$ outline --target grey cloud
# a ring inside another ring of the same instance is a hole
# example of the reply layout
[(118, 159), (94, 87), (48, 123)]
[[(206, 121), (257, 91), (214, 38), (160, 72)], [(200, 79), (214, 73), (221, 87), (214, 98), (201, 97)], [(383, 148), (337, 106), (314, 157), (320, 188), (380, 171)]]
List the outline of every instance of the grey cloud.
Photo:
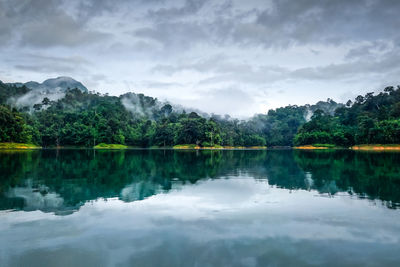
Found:
[(400, 24), (400, 19), (395, 10), (400, 10), (400, 2), (396, 1), (384, 0), (380, 1), (360, 0), (347, 1), (347, 0), (332, 1), (302, 0), (296, 1), (281, 0), (273, 1), (273, 9), (266, 9), (260, 14), (254, 24), (248, 26), (255, 28), (253, 31), (243, 32), (237, 32), (237, 39), (250, 40), (261, 42), (267, 45), (279, 45), (304, 44), (316, 42), (323, 43), (337, 44), (349, 41), (370, 40), (390, 38), (394, 36), (400, 36), (396, 26)]
[(60, 14), (48, 16), (46, 20), (39, 21), (23, 26), (21, 34), (21, 44), (40, 47), (63, 46), (75, 46), (92, 43), (106, 38), (110, 36), (109, 34), (103, 33), (97, 31), (85, 30), (83, 26), (76, 21), (71, 17), (65, 14)]
[(179, 83), (166, 82), (148, 81), (144, 81), (140, 83), (142, 84), (142, 86), (150, 88), (161, 88), (163, 89), (171, 87), (180, 87), (183, 85)]
[(183, 5), (184, 6), (178, 7), (171, 7), (165, 8), (165, 7), (155, 10), (149, 10), (148, 15), (149, 17), (161, 22), (166, 21), (173, 21), (177, 19), (181, 19), (183, 17), (190, 15), (196, 14), (205, 4), (209, 0), (186, 0)]
[(47, 47), (56, 46), (77, 46), (82, 44), (86, 44), (101, 40), (109, 36), (109, 35), (98, 31), (89, 29), (85, 20), (80, 20), (67, 13), (64, 6), (64, 1), (50, 0), (25, 0), (17, 1), (5, 0), (0, 3), (1, 12), (0, 15), (0, 33), (2, 37), (9, 41), (14, 40), (25, 46)]
[(264, 66), (253, 70), (250, 66), (245, 71), (239, 72), (230, 72), (223, 74), (218, 74), (208, 79), (200, 81), (200, 84), (210, 84), (235, 81), (247, 84), (270, 84), (276, 82), (288, 80), (298, 81), (303, 80), (316, 81), (320, 80), (324, 81), (337, 81), (356, 80), (366, 76), (364, 75), (379, 77), (378, 79), (383, 80), (394, 76), (395, 73), (400, 76), (400, 67), (397, 62), (400, 60), (400, 54), (391, 52), (387, 54), (384, 58), (380, 58), (375, 60), (370, 60), (360, 59), (355, 61), (338, 64), (332, 64), (325, 66), (300, 68), (293, 70), (282, 68), (278, 66)]
[[(187, 107), (191, 107), (199, 109), (204, 111), (204, 107), (208, 107), (207, 112), (220, 115), (225, 114), (232, 114), (235, 116), (239, 116), (244, 113), (249, 111), (249, 109), (253, 108), (255, 103), (256, 103), (254, 94), (244, 89), (237, 86), (232, 87), (228, 86), (229, 87), (217, 87), (197, 93), (196, 99), (181, 99), (175, 98), (171, 100), (175, 103), (180, 103)], [(191, 110), (186, 108), (187, 112)], [(255, 110), (250, 110), (253, 112)]]
[[(47, 78), (54, 75), (71, 75), (91, 85), (91, 89), (110, 88), (109, 93), (119, 94), (131, 87), (123, 81), (127, 80), (145, 93), (159, 92), (184, 101), (206, 92), (211, 96), (224, 93), (229, 94), (224, 88), (238, 88), (242, 91), (248, 90), (252, 96), (265, 91), (272, 93), (267, 97), (274, 97), (273, 90), (313, 91), (313, 95), (324, 82), (333, 90), (325, 95), (335, 97), (334, 86), (341, 86), (349, 81), (360, 91), (370, 84), (389, 81), (397, 83), (400, 72), (400, 32), (398, 28), (400, 24), (400, 1), (390, 0), (268, 0), (222, 0), (184, 0), (178, 1), (156, 0), (122, 0), (117, 3), (105, 0), (79, 0), (75, 1), (59, 0), (0, 0), (0, 72), (4, 80)], [(282, 104), (285, 100), (278, 98), (267, 101)], [(47, 56), (33, 57), (37, 53)]]
[[(230, 113), (240, 113), (241, 109), (247, 109), (247, 105), (250, 105), (255, 103), (254, 99), (251, 94), (239, 88), (235, 87), (236, 88), (224, 88), (216, 89), (207, 93), (204, 97), (204, 104), (212, 105), (214, 108), (214, 112), (220, 114), (226, 114), (227, 110)], [(244, 102), (246, 105), (243, 105)]]
[(44, 64), (42, 64), (38, 63), (40, 64), (21, 65), (16, 65), (14, 66), (16, 69), (23, 70), (38, 72), (43, 73), (41, 72), (52, 73), (60, 73), (71, 72), (74, 70), (73, 67), (69, 66), (59, 66), (61, 65), (55, 66), (51, 66)]
[[(344, 42), (354, 42), (368, 40), (400, 38), (400, 34), (397, 28), (400, 23), (400, 17), (396, 12), (400, 7), (400, 2), (391, 0), (340, 0), (334, 1), (300, 0), (295, 1), (283, 0), (275, 0), (252, 6), (250, 2), (246, 8), (237, 9), (231, 1), (187, 0), (180, 6), (173, 5), (177, 2), (161, 1), (122, 1), (117, 4), (104, 0), (84, 0), (73, 2), (58, 0), (15, 1), (5, 0), (0, 3), (0, 36), (8, 39), (17, 33), (25, 45), (45, 46), (75, 46), (94, 42), (108, 38), (113, 39), (110, 35), (90, 27), (89, 22), (96, 17), (103, 16), (113, 19), (122, 14), (129, 16), (129, 9), (133, 12), (141, 8), (148, 11), (141, 19), (143, 23), (132, 28), (135, 37), (154, 40), (173, 50), (176, 46), (175, 52), (182, 48), (187, 48), (196, 43), (232, 44), (283, 47), (299, 44), (304, 45), (312, 43), (340, 44)], [(130, 24), (127, 20), (123, 24)]]
[(154, 40), (163, 45), (165, 52), (181, 52), (186, 50), (197, 44), (205, 44), (218, 45), (231, 43), (233, 30), (236, 24), (242, 20), (246, 20), (249, 15), (249, 11), (240, 11), (234, 15), (232, 13), (233, 6), (230, 0), (222, 2), (207, 0), (198, 1), (194, 0), (187, 0), (182, 7), (177, 7), (163, 8), (149, 11), (147, 16), (142, 18), (150, 23), (150, 26), (137, 29), (134, 32), (134, 36)]
[(269, 65), (260, 66), (256, 67), (247, 63), (238, 63), (229, 59), (229, 58), (223, 55), (219, 55), (187, 64), (167, 65), (157, 65), (151, 70), (154, 72), (158, 72), (170, 75), (189, 70), (201, 73), (207, 73), (212, 76), (199, 81), (199, 85), (206, 85), (218, 83), (225, 83), (240, 82), (250, 84), (256, 84), (271, 83), (285, 78), (285, 77), (289, 72), (289, 70), (282, 67)]
[[(390, 77), (394, 77), (395, 74), (400, 74), (400, 67), (398, 63), (400, 60), (400, 48), (391, 47), (385, 43), (373, 43), (375, 44), (363, 45), (351, 50), (348, 54), (345, 59), (350, 57), (351, 60), (340, 63), (325, 65), (314, 67), (303, 67), (294, 69), (290, 69), (275, 65), (267, 65), (255, 66), (249, 63), (239, 63), (231, 60), (227, 57), (223, 55), (213, 56), (207, 59), (187, 63), (172, 65), (157, 65), (151, 71), (171, 75), (184, 71), (192, 71), (204, 74), (209, 74), (209, 77), (199, 81), (197, 85), (213, 85), (221, 83), (237, 83), (259, 85), (291, 80), (305, 80), (314, 81), (329, 80), (344, 81), (358, 79), (364, 75), (379, 77), (383, 79)], [(374, 56), (368, 57), (364, 55), (374, 53)], [(372, 49), (378, 52), (371, 52)]]
[(376, 57), (387, 52), (392, 48), (390, 44), (391, 43), (380, 41), (375, 41), (364, 45), (359, 46), (355, 48), (349, 50), (345, 57), (345, 58), (350, 60), (359, 59), (367, 57)]
[[(355, 0), (349, 1), (345, 0), (333, 1), (303, 0), (294, 1), (282, 0), (274, 0), (271, 6), (262, 5), (232, 12), (232, 3), (224, 2), (220, 5), (201, 2), (195, 5), (191, 1), (187, 1), (184, 7), (178, 8), (162, 9), (150, 12), (149, 21), (153, 22), (153, 26), (139, 31), (142, 37), (157, 38), (159, 42), (169, 44), (171, 35), (180, 40), (193, 38), (195, 42), (209, 42), (226, 44), (253, 45), (269, 47), (279, 47), (283, 48), (294, 45), (304, 45), (312, 43), (336, 45), (348, 42), (358, 42), (366, 40), (372, 41), (378, 39), (392, 39), (400, 36), (398, 29), (400, 18), (395, 10), (400, 10), (400, 2), (387, 0)], [(200, 8), (205, 9), (204, 5), (213, 5), (213, 8), (206, 14), (198, 15)], [(179, 30), (188, 25), (196, 25), (196, 30), (192, 32)], [(220, 6), (224, 6), (228, 9), (225, 14), (221, 11)], [(188, 14), (192, 16), (183, 20)]]
[(41, 55), (25, 54), (22, 58), (7, 60), (11, 63), (15, 63), (14, 67), (21, 70), (25, 70), (42, 73), (42, 72), (59, 74), (62, 73), (77, 73), (82, 71), (86, 69), (91, 63), (85, 59), (81, 57), (75, 56), (68, 57), (46, 56)]
[[(129, 58), (133, 58), (137, 60), (142, 59), (148, 61), (152, 61), (152, 59), (158, 59), (161, 57), (166, 56), (163, 50), (163, 45), (158, 42), (154, 40), (150, 40), (138, 40), (127, 44), (126, 42), (120, 41), (115, 42), (104, 46), (99, 49), (100, 53), (106, 55), (110, 58), (114, 59), (122, 60), (126, 61)], [(131, 35), (131, 33), (128, 34)]]
[[(380, 79), (383, 80), (388, 77), (392, 77), (394, 72), (395, 73), (400, 76), (400, 67), (398, 63), (400, 60), (400, 48), (395, 48), (378, 57), (371, 58), (369, 57), (360, 57), (361, 53), (355, 54), (359, 57), (356, 60), (339, 64), (332, 64), (325, 66), (310, 68), (300, 68), (290, 73), (290, 78), (295, 79), (322, 80), (335, 80), (354, 79), (360, 76), (380, 76)], [(370, 47), (360, 47), (361, 50), (370, 49)], [(367, 54), (371, 52), (363, 52)]]
[(91, 75), (91, 78), (94, 80), (106, 81), (107, 80), (107, 76), (103, 74), (95, 74)]
[(192, 70), (200, 72), (211, 72), (217, 68), (222, 69), (219, 66), (223, 61), (225, 65), (227, 59), (225, 55), (220, 54), (213, 56), (188, 63), (179, 63), (175, 65), (166, 64), (162, 64), (154, 66), (151, 70), (153, 72), (159, 72), (163, 73), (167, 75), (171, 75), (185, 70)]
[[(116, 14), (148, 6), (147, 15), (142, 18), (144, 27), (133, 28), (134, 36), (144, 39), (155, 40), (169, 49), (177, 48), (175, 52), (182, 48), (188, 48), (193, 44), (202, 43), (252, 45), (283, 47), (299, 44), (320, 43), (339, 44), (345, 42), (382, 39), (391, 39), (400, 37), (397, 27), (400, 23), (400, 18), (395, 10), (400, 10), (400, 1), (374, 0), (328, 1), (306, 0), (291, 1), (285, 0), (273, 0), (271, 5), (266, 4), (253, 6), (250, 5), (244, 9), (237, 9), (231, 1), (187, 0), (180, 6), (174, 6), (172, 2), (154, 1), (150, 3), (142, 1), (122, 1), (117, 5), (105, 0), (95, 1), (91, 0), (72, 2), (59, 0), (15, 1), (6, 0), (0, 3), (0, 35), (10, 39), (14, 32), (19, 34), (22, 43), (41, 47), (58, 46), (74, 46), (90, 43), (113, 37), (90, 27), (88, 23), (92, 19), (103, 15), (110, 18), (115, 18)], [(155, 3), (157, 8), (150, 6)]]
[[(118, 5), (115, 4), (115, 2), (107, 0), (88, 0), (84, 1), (75, 1), (70, 4), (75, 5), (74, 8), (78, 18), (84, 20), (90, 19), (91, 17), (101, 15), (106, 12), (110, 12), (108, 13), (115, 12), (117, 9)], [(123, 4), (124, 4), (124, 1), (119, 1)]]
[[(105, 84), (103, 83), (107, 83), (109, 84), (110, 82), (107, 76), (101, 73), (94, 73), (94, 74), (87, 76), (89, 75), (85, 75), (82, 80), (86, 87), (90, 89), (98, 88), (99, 86)], [(96, 91), (95, 89), (94, 91)]]
[[(270, 84), (278, 81), (285, 80), (288, 74), (289, 74), (289, 70), (278, 66), (263, 66), (255, 68), (250, 65), (243, 64), (238, 66), (227, 69), (221, 68), (219, 72), (218, 70), (215, 75), (209, 78), (200, 81), (199, 84), (202, 85), (220, 83), (242, 83), (250, 85), (257, 85)], [(236, 67), (237, 71), (234, 71)]]
[(75, 17), (76, 17), (80, 20), (89, 20), (94, 17), (97, 17), (105, 15), (108, 16), (114, 16), (120, 14), (125, 14), (125, 12), (132, 14), (132, 13), (137, 11), (141, 6), (156, 6), (165, 3), (165, 0), (118, 0), (118, 2), (107, 0), (79, 0), (73, 1), (61, 0), (64, 4), (65, 7), (70, 8)]
[(162, 45), (170, 51), (182, 52), (182, 49), (190, 48), (194, 44), (198, 44), (198, 43), (208, 39), (208, 33), (204, 30), (202, 26), (196, 23), (191, 23), (162, 23), (158, 24), (153, 27), (150, 27), (138, 29), (134, 32), (134, 36), (141, 38), (147, 38), (156, 41)]

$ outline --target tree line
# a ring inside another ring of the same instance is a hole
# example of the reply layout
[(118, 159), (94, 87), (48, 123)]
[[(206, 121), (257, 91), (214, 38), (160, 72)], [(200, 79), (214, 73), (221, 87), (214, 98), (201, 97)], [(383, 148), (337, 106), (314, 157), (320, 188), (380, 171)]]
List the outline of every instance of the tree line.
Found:
[[(65, 146), (77, 146), (92, 147), (100, 143), (114, 143), (140, 147), (161, 146), (165, 147), (180, 144), (196, 144), (200, 146), (213, 146), (217, 145), (230, 146), (264, 146), (266, 142), (264, 137), (239, 120), (227, 120), (217, 116), (206, 118), (194, 112), (177, 111), (169, 104), (158, 105), (156, 99), (140, 94), (136, 95), (132, 104), (139, 112), (132, 111), (124, 103), (133, 93), (127, 94), (118, 97), (89, 92), (83, 92), (77, 89), (66, 90), (66, 96), (54, 102), (45, 97), (42, 102), (34, 104), (32, 113), (25, 107), (18, 109), (9, 105), (3, 100), (0, 107), (0, 142), (20, 142), (37, 144), (44, 147)], [(15, 97), (20, 89), (18, 87), (2, 84), (3, 87), (7, 87), (8, 97)]]
[(369, 93), (345, 104), (337, 103), (330, 99), (311, 105), (298, 106), (292, 105), (267, 111), (267, 114), (259, 114), (246, 121), (230, 118), (227, 114), (223, 117), (218, 115), (205, 116), (195, 112), (187, 112), (168, 103), (160, 103), (157, 99), (140, 94), (129, 93), (119, 96), (102, 95), (95, 92), (83, 92), (78, 89), (68, 89), (63, 98), (53, 101), (46, 97), (39, 103), (24, 107), (12, 105), (9, 100), (19, 98), (31, 90), (27, 87), (11, 85), (0, 82), (0, 142), (12, 142), (33, 143), (44, 147), (69, 146), (92, 147), (100, 143), (119, 144), (140, 147), (149, 147), (153, 146), (168, 147), (180, 144), (195, 144), (201, 146), (287, 146), (311, 144), (333, 144), (341, 146), (348, 146), (356, 144), (381, 143), (381, 144), (400, 143), (400, 88), (388, 87), (377, 95)]
[(322, 144), (333, 144), (339, 146), (349, 146), (357, 144), (400, 144), (400, 85), (395, 88), (391, 86), (385, 88), (384, 91), (376, 95), (373, 93), (368, 93), (364, 96), (358, 95), (353, 102), (349, 100), (345, 106), (336, 109), (333, 115), (327, 114), (321, 110), (314, 113), (310, 121), (302, 125), (299, 129), (295, 137), (294, 142), (296, 145), (313, 144), (317, 143)]

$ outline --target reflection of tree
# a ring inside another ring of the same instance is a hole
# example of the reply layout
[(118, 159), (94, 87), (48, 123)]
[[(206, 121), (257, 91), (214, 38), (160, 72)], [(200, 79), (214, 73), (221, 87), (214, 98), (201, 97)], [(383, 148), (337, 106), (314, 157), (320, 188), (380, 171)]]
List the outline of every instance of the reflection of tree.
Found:
[[(350, 151), (295, 151), (289, 150), (273, 151), (188, 151), (154, 150), (103, 151), (85, 150), (43, 150), (27, 152), (2, 153), (0, 157), (0, 209), (39, 209), (45, 211), (56, 211), (75, 210), (88, 200), (103, 198), (117, 197), (124, 201), (140, 200), (155, 194), (170, 190), (174, 184), (196, 183), (199, 179), (209, 179), (246, 174), (257, 179), (269, 179), (269, 184), (288, 189), (315, 189), (322, 193), (333, 195), (339, 191), (349, 191), (363, 197), (376, 198), (388, 201), (388, 206), (393, 207), (400, 202), (400, 154), (391, 154), (357, 153)], [(39, 203), (25, 203), (33, 198)], [(37, 204), (44, 201), (56, 201), (42, 205)]]
[[(266, 151), (206, 151), (191, 152), (187, 151), (156, 150), (104, 151), (82, 150), (43, 150), (38, 151), (2, 154), (0, 158), (0, 204), (2, 209), (13, 208), (25, 208), (23, 202), (34, 198), (42, 187), (46, 187), (48, 192), (55, 192), (63, 198), (63, 208), (75, 209), (87, 201), (102, 198), (118, 197), (125, 201), (140, 200), (163, 191), (169, 190), (176, 179), (182, 184), (187, 183), (196, 183), (199, 179), (210, 178), (215, 178), (228, 173), (234, 175), (237, 171), (246, 169), (250, 162), (265, 157)], [(22, 192), (23, 188), (29, 188), (34, 194), (29, 196), (25, 193), (19, 197), (14, 192)], [(52, 211), (55, 209), (41, 208), (45, 211)], [(14, 188), (13, 193), (10, 194), (10, 188)]]
[(343, 150), (336, 151), (295, 151), (295, 160), (303, 170), (311, 173), (314, 180), (314, 186), (321, 192), (328, 184), (334, 181), (339, 190), (357, 194), (362, 197), (367, 197), (373, 199), (377, 198), (388, 201), (387, 206), (394, 208), (400, 203), (400, 154), (396, 153), (372, 153), (358, 152)]
[(294, 160), (292, 150), (278, 150), (269, 152), (265, 164), (265, 173), (271, 185), (275, 185), (282, 188), (293, 189), (306, 189), (306, 185), (304, 181), (305, 175), (303, 171), (299, 167)]

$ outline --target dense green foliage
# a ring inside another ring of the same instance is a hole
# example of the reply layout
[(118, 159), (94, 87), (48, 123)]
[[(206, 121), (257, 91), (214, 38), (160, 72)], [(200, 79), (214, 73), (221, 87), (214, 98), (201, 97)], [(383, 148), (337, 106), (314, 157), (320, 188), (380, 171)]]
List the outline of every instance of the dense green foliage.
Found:
[(23, 95), (27, 93), (29, 90), (26, 86), (22, 86), (18, 87), (14, 85), (12, 85), (6, 84), (1, 81), (0, 82), (0, 104), (5, 104), (11, 98), (18, 97)]
[(353, 104), (350, 100), (346, 105), (336, 103), (330, 99), (325, 102), (321, 101), (314, 105), (296, 106), (291, 105), (273, 110), (269, 110), (267, 114), (259, 114), (246, 121), (215, 115), (210, 116), (200, 115), (195, 112), (186, 112), (167, 103), (161, 103), (157, 99), (140, 94), (128, 93), (118, 97), (83, 91), (76, 89), (68, 89), (63, 97), (56, 101), (52, 101), (44, 95), (41, 103), (33, 103), (29, 106), (16, 105), (16, 99), (28, 93), (35, 93), (24, 86), (5, 84), (0, 82), (0, 142), (16, 142), (33, 143), (44, 147), (61, 146), (74, 146), (93, 147), (101, 143), (110, 144), (118, 144), (136, 147), (170, 147), (181, 144), (192, 144), (205, 147), (218, 146), (285, 146), (318, 144), (334, 144), (340, 146), (348, 146), (359, 144), (379, 143), (383, 144), (400, 143), (400, 88), (388, 87), (376, 96), (369, 92), (366, 96), (358, 96)]
[(329, 98), (326, 102), (320, 101), (313, 105), (305, 105), (303, 106), (291, 105), (273, 110), (269, 110), (267, 114), (259, 114), (255, 116), (247, 122), (247, 127), (255, 130), (253, 131), (262, 135), (266, 140), (267, 146), (293, 146), (293, 140), (300, 126), (303, 125), (311, 114), (318, 110), (322, 110), (328, 114), (333, 114), (336, 109), (345, 105), (339, 104)]
[(267, 141), (267, 146), (290, 146), (293, 144), (292, 141), (299, 127), (306, 122), (304, 115), (307, 109), (305, 106), (286, 106), (288, 107), (279, 108), (275, 110), (269, 110), (267, 115), (259, 115), (255, 116), (252, 120), (250, 120), (249, 124), (258, 125), (259, 129), (265, 137)]
[(37, 136), (38, 138), (38, 133), (36, 129), (27, 123), (26, 118), (25, 120), (24, 115), (18, 112), (14, 109), (10, 109), (9, 107), (0, 105), (0, 142), (11, 142), (26, 143), (30, 143), (38, 141)]
[(334, 144), (340, 146), (348, 146), (356, 144), (400, 144), (400, 88), (386, 87), (384, 91), (374, 96), (373, 93), (369, 93), (364, 96), (358, 96), (353, 104), (350, 100), (345, 107), (338, 108), (333, 116), (327, 114), (320, 110), (315, 112), (311, 120), (302, 126), (295, 138), (295, 145), (301, 145), (319, 143), (323, 143)]
[(47, 98), (43, 99), (42, 103), (33, 104), (32, 114), (24, 113), (26, 120), (16, 110), (12, 111), (3, 101), (0, 109), (3, 127), (5, 132), (0, 141), (5, 142), (32, 142), (45, 147), (58, 146), (78, 146), (93, 147), (100, 143), (117, 144), (139, 147), (162, 146), (172, 146), (178, 144), (196, 144), (202, 146), (226, 145), (237, 146), (260, 146), (265, 145), (265, 140), (261, 135), (247, 127), (245, 123), (237, 120), (223, 120), (218, 117), (205, 118), (194, 112), (175, 111), (170, 104), (161, 105), (156, 99), (139, 94), (128, 93), (119, 97), (84, 92), (74, 88), (66, 92), (65, 96), (57, 101), (51, 101)]

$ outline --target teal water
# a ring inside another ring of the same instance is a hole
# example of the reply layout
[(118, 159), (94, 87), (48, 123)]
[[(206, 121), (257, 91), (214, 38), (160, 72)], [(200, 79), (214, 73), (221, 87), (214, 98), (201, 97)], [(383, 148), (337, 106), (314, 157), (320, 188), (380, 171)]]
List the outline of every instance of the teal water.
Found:
[(155, 150), (102, 151), (86, 150), (41, 150), (29, 151), (0, 152), (0, 266), (263, 266), (400, 266), (400, 153), (368, 153), (343, 150), (323, 151), (264, 150), (256, 151), (189, 151)]

